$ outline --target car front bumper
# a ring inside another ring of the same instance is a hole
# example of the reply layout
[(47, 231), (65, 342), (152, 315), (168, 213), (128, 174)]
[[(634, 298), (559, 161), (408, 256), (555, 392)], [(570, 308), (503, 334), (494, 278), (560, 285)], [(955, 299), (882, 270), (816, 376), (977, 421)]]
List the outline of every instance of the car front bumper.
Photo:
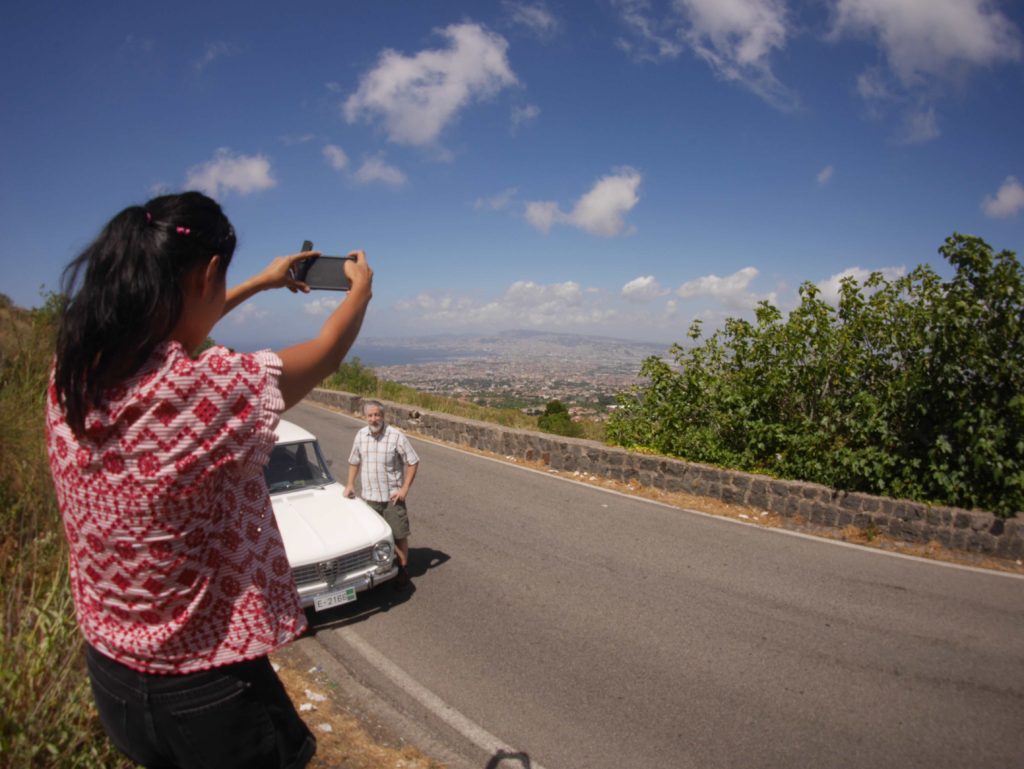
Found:
[(296, 584), (300, 599), (300, 603), (303, 608), (309, 608), (314, 606), (318, 597), (337, 592), (349, 588), (354, 588), (357, 593), (365, 591), (375, 586), (394, 578), (398, 574), (397, 559), (386, 572), (380, 572), (374, 568), (361, 573), (349, 574), (343, 579), (339, 579), (331, 583), (324, 581)]

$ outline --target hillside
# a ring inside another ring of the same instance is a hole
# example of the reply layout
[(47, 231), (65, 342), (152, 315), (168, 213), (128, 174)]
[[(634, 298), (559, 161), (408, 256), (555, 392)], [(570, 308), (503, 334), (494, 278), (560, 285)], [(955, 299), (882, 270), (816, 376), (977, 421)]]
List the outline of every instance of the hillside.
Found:
[(32, 323), (30, 311), (17, 307), (5, 294), (0, 294), (0, 360), (6, 359), (14, 353), (16, 343), (28, 339), (32, 327)]
[(538, 406), (554, 399), (587, 408), (592, 415), (601, 415), (617, 394), (635, 384), (641, 364), (648, 356), (665, 356), (667, 346), (612, 338), (545, 332), (517, 330), (488, 335), (445, 335), (388, 339), (367, 339), (352, 350), (381, 377), (422, 391), (469, 399), (478, 403), (495, 406)]

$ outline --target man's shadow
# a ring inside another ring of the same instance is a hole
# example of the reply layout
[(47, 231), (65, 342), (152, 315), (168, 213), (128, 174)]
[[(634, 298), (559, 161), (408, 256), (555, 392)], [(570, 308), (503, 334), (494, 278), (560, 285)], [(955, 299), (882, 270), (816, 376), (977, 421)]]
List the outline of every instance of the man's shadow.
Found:
[(418, 548), (413, 547), (409, 549), (407, 570), (411, 578), (417, 578), (426, 575), (428, 571), (442, 565), (450, 560), (450, 556), (441, 551), (426, 547)]
[(529, 753), (508, 751), (502, 749), (496, 752), (486, 764), (485, 769), (512, 769), (513, 764), (506, 764), (506, 762), (515, 762), (514, 765), (523, 769), (531, 769), (532, 765)]
[(311, 608), (306, 610), (309, 627), (308, 634), (314, 635), (320, 630), (344, 627), (356, 624), (378, 613), (386, 612), (410, 599), (416, 592), (415, 580), (425, 577), (431, 569), (437, 568), (450, 560), (450, 556), (441, 551), (423, 547), (410, 547), (407, 570), (413, 582), (406, 590), (395, 590), (393, 580), (389, 580), (367, 591), (359, 593), (355, 601), (329, 610), (318, 612)]

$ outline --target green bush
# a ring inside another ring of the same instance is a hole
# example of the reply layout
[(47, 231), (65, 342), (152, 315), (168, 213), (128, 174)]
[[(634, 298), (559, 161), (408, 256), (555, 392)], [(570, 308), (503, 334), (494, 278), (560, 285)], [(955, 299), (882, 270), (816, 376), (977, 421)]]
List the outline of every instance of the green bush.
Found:
[(324, 386), (331, 388), (359, 394), (375, 393), (379, 384), (375, 372), (370, 368), (363, 365), (359, 357), (355, 356), (349, 361), (343, 361), (339, 366), (336, 372), (325, 381)]
[(581, 427), (571, 419), (567, 408), (558, 400), (553, 400), (547, 404), (544, 413), (538, 419), (538, 427), (542, 430), (554, 434), (571, 437), (580, 437), (583, 432)]
[(672, 346), (673, 365), (655, 356), (644, 361), (641, 373), (647, 382), (622, 395), (606, 430), (610, 441), (683, 458), (846, 489), (992, 511), (1009, 517), (1024, 509), (1024, 270), (1012, 251), (994, 252), (981, 238), (953, 234), (939, 250), (956, 271), (946, 282), (928, 266), (919, 266), (907, 276), (889, 281), (876, 272), (861, 285), (851, 278), (843, 280), (837, 309), (820, 299), (817, 287), (807, 282), (800, 289), (800, 305), (787, 316), (766, 302), (757, 307), (755, 323), (734, 319), (702, 342), (699, 322), (691, 328), (692, 347)]

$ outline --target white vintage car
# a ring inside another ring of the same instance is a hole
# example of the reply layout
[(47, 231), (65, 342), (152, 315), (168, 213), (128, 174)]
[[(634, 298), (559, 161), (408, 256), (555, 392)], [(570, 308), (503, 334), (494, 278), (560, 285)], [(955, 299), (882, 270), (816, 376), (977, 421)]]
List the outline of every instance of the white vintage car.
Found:
[(387, 523), (361, 500), (346, 498), (343, 493), (344, 487), (333, 479), (314, 435), (291, 422), (281, 419), (276, 431), (276, 443), (264, 472), (276, 520), (281, 533), (303, 607), (312, 607), (319, 611), (347, 603), (356, 599), (358, 593), (392, 578), (398, 573), (393, 536)]

